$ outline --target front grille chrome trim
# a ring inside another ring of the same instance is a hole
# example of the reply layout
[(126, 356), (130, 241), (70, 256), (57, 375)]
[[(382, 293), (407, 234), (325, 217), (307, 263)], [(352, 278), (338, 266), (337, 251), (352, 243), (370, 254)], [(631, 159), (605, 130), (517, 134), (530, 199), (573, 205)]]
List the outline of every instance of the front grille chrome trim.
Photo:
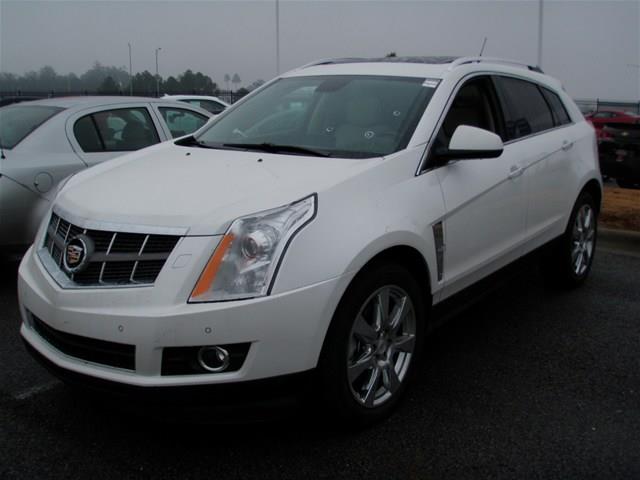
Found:
[[(64, 289), (91, 289), (145, 287), (153, 285), (168, 259), (182, 238), (177, 235), (168, 235), (164, 229), (161, 233), (98, 230), (90, 228), (89, 224), (77, 225), (55, 212), (51, 214), (45, 237), (37, 254), (43, 266), (56, 282)], [(88, 258), (88, 265), (81, 272), (71, 273), (63, 269), (62, 262), (68, 240), (80, 233), (87, 235), (96, 242), (96, 246)]]
[(71, 223), (87, 230), (98, 230), (125, 233), (136, 233), (156, 235), (186, 236), (189, 229), (188, 227), (170, 227), (121, 223), (96, 221), (83, 218), (68, 211), (56, 204), (53, 209), (53, 213)]
[(43, 247), (36, 252), (40, 261), (48, 273), (61, 288), (71, 290), (104, 289), (114, 289), (135, 288), (152, 287), (153, 283), (114, 284), (88, 285), (81, 285), (77, 284), (68, 277), (66, 275), (53, 259), (47, 249)]

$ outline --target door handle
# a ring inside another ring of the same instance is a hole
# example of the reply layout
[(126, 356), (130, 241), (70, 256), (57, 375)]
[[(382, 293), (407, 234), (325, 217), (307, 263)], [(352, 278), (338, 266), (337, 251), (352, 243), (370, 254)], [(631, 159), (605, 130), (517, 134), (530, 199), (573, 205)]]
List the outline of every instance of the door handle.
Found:
[(564, 140), (561, 147), (563, 151), (567, 151), (573, 147), (574, 143), (567, 140)]
[(524, 173), (524, 168), (521, 167), (516, 165), (512, 165), (510, 169), (510, 172), (508, 176), (509, 179), (513, 179), (518, 177)]

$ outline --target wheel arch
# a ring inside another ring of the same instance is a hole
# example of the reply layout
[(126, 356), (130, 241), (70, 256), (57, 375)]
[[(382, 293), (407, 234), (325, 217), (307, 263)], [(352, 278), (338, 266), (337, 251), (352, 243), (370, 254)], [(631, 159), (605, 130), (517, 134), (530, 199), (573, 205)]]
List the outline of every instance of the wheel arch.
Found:
[(408, 269), (423, 289), (427, 306), (430, 305), (432, 293), (430, 271), (427, 261), (422, 254), (414, 247), (407, 245), (397, 245), (384, 249), (376, 254), (364, 264), (352, 281), (352, 284), (360, 275), (364, 274), (374, 266), (383, 263), (396, 263)]
[(581, 190), (576, 200), (584, 193), (587, 192), (594, 198), (598, 212), (601, 210), (601, 206), (603, 194), (602, 189), (601, 183), (597, 180), (593, 178), (586, 182), (586, 183)]
[(335, 316), (354, 285), (364, 276), (370, 271), (377, 266), (384, 263), (395, 263), (403, 266), (409, 270), (424, 291), (423, 299), (425, 311), (428, 313), (432, 306), (431, 271), (427, 260), (420, 250), (414, 246), (404, 243), (392, 245), (378, 250), (365, 261), (361, 265), (342, 293), (333, 311), (331, 319), (325, 331), (318, 362), (322, 356), (322, 354), (325, 350), (330, 333), (335, 326)]

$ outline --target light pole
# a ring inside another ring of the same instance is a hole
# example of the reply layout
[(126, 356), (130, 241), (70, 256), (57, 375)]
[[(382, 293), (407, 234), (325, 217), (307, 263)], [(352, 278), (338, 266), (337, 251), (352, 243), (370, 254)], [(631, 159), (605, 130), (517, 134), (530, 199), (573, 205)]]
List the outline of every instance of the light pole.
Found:
[(132, 65), (132, 48), (130, 43), (128, 41), (129, 61), (129, 76), (130, 74), (129, 83), (130, 96), (133, 96), (133, 86)]
[(537, 63), (539, 68), (542, 68), (542, 57), (543, 35), (543, 0), (539, 0), (539, 8), (538, 14), (539, 18), (538, 25), (538, 58)]
[(156, 71), (156, 97), (159, 97), (159, 85), (160, 79), (158, 71), (158, 54), (161, 49), (163, 48), (159, 47), (155, 49), (155, 53)]
[(279, 0), (275, 0), (276, 14), (276, 65), (277, 75), (279, 75), (280, 71), (280, 58), (279, 35)]

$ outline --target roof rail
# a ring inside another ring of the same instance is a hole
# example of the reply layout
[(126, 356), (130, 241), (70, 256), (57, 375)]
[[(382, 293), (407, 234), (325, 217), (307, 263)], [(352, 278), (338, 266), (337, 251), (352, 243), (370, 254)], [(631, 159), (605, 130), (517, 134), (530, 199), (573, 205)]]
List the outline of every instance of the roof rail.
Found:
[(512, 60), (493, 57), (482, 57), (478, 56), (476, 57), (461, 57), (451, 62), (449, 69), (451, 70), (459, 66), (472, 63), (482, 63), (480, 62), (499, 63), (509, 65), (519, 66), (527, 69), (533, 71), (540, 73), (544, 73), (540, 67), (536, 66), (529, 65), (524, 63)]
[(295, 71), (300, 70), (314, 66), (321, 65), (333, 62), (335, 60), (337, 60), (337, 58), (329, 57), (330, 58), (321, 59), (310, 62), (294, 69)]

